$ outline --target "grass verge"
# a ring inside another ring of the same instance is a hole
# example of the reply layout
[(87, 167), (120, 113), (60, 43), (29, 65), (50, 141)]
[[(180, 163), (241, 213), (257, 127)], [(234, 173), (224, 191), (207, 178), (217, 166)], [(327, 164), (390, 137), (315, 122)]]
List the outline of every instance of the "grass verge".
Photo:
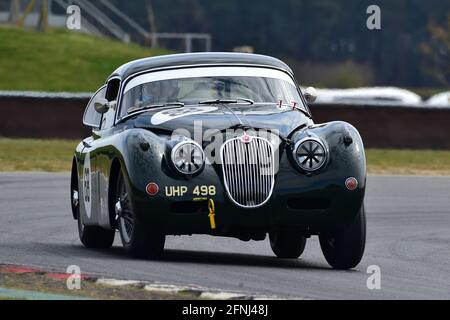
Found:
[[(56, 172), (69, 171), (71, 167), (71, 162), (73, 153), (79, 141), (71, 140), (52, 140), (18, 139), (0, 138), (0, 171), (12, 172), (15, 171), (37, 171)], [(368, 168), (369, 174), (391, 174), (398, 175), (402, 174), (415, 175), (450, 175), (450, 151), (408, 150), (366, 149)]]
[(380, 149), (366, 149), (368, 170), (370, 174), (381, 174), (404, 175), (450, 175), (450, 151), (422, 150), (402, 150)]
[(0, 293), (1, 295), (0, 300), (26, 300), (30, 299), (35, 300), (59, 300), (84, 299), (117, 300), (173, 300), (198, 299), (198, 296), (193, 293), (186, 292), (180, 293), (157, 292), (145, 290), (137, 286), (127, 285), (116, 287), (98, 284), (96, 282), (96, 278), (89, 278), (81, 280), (81, 288), (78, 290), (69, 290), (67, 287), (67, 279), (58, 277), (54, 278), (43, 272), (17, 273), (5, 272), (4, 267), (0, 266)]
[(25, 30), (12, 27), (0, 26), (0, 90), (51, 91), (88, 92), (95, 91), (116, 68), (129, 61), (140, 58), (170, 53), (162, 49), (148, 49), (136, 45), (126, 44), (108, 39), (60, 29), (54, 29), (47, 32), (38, 32), (31, 30)]
[(48, 140), (26, 139), (18, 139), (0, 138), (0, 171), (12, 172), (15, 171), (35, 171), (56, 172), (69, 171), (71, 168), (73, 154), (79, 141), (69, 140)]

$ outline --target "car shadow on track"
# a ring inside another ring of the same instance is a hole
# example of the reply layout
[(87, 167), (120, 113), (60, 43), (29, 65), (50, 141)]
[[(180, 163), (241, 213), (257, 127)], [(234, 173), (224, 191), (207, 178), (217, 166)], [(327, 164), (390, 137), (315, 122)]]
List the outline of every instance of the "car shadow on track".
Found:
[[(170, 249), (165, 249), (162, 257), (156, 260), (141, 260), (135, 259), (129, 256), (122, 247), (116, 246), (109, 249), (89, 249), (77, 244), (51, 244), (51, 251), (58, 252), (64, 252), (64, 255), (77, 256), (81, 258), (85, 258), (96, 257), (94, 258), (117, 260), (134, 262), (163, 263), (185, 263), (194, 264), (215, 265), (248, 266), (266, 268), (278, 268), (312, 270), (326, 270), (331, 271), (332, 269), (325, 264), (315, 262), (311, 262), (301, 259), (280, 259), (273, 256), (258, 255), (254, 254), (232, 253), (201, 251)], [(49, 244), (46, 244), (48, 250)]]
[(282, 259), (272, 256), (256, 255), (252, 254), (232, 253), (184, 250), (170, 249), (166, 249), (163, 256), (159, 261), (172, 262), (207, 264), (232, 265), (239, 266), (269, 267), (282, 268), (297, 268), (301, 269), (328, 270), (330, 269), (323, 265), (306, 261), (302, 259)]

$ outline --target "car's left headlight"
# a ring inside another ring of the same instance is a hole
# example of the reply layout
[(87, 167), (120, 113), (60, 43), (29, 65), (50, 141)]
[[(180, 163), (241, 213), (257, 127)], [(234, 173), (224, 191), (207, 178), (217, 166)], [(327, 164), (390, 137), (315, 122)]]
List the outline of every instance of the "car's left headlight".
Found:
[(183, 141), (174, 146), (171, 153), (171, 159), (174, 166), (177, 171), (182, 174), (188, 175), (192, 175), (198, 173), (203, 168), (205, 160), (205, 156), (203, 150), (200, 145), (193, 141)]
[(294, 158), (301, 169), (308, 172), (313, 172), (318, 170), (322, 168), (327, 161), (328, 153), (325, 145), (322, 141), (317, 138), (308, 137), (301, 140), (296, 143), (294, 148), (293, 153)]

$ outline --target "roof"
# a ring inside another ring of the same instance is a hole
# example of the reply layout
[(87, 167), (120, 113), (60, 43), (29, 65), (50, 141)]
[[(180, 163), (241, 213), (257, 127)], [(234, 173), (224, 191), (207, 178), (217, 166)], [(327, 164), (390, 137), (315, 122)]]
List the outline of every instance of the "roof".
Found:
[(232, 65), (254, 65), (272, 67), (284, 70), (292, 74), (291, 70), (284, 62), (272, 57), (262, 55), (242, 53), (188, 53), (186, 54), (179, 54), (165, 55), (141, 59), (129, 62), (119, 67), (109, 78), (117, 76), (123, 79), (140, 72), (155, 69), (186, 66), (191, 65), (221, 65), (225, 64)]

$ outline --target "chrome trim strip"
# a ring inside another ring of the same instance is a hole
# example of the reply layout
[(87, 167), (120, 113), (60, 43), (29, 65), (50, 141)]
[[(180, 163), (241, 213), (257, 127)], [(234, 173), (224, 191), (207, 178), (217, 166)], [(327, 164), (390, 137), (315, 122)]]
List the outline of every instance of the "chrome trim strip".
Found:
[(125, 86), (123, 92), (124, 95), (134, 88), (147, 83), (169, 80), (180, 79), (204, 78), (213, 77), (236, 77), (244, 75), (247, 77), (263, 78), (268, 78), (275, 79), (287, 82), (295, 88), (297, 87), (292, 77), (280, 70), (255, 67), (237, 67), (223, 66), (221, 67), (209, 67), (197, 68), (199, 67), (169, 70), (142, 74), (129, 80)]

